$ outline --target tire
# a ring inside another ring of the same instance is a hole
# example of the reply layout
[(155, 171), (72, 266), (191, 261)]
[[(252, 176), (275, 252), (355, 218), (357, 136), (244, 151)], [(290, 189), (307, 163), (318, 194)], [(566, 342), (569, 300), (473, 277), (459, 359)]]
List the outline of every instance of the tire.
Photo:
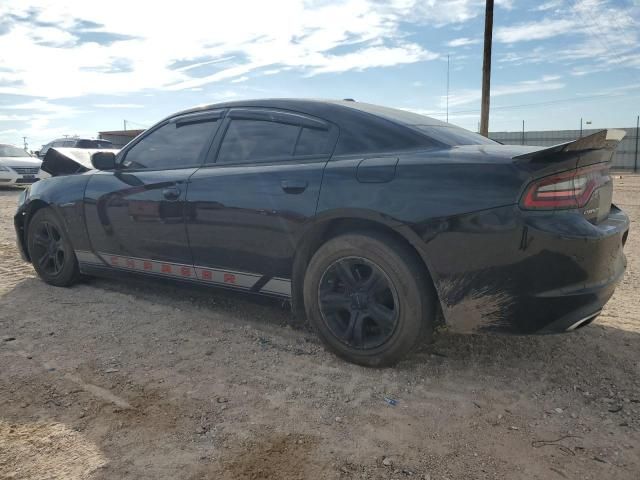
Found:
[(327, 348), (343, 359), (363, 366), (376, 367), (392, 366), (409, 353), (422, 341), (432, 336), (435, 319), (435, 295), (430, 278), (420, 259), (413, 251), (390, 235), (375, 231), (360, 231), (341, 235), (333, 238), (320, 247), (313, 256), (306, 271), (303, 290), (306, 313), (312, 325)]
[(35, 270), (40, 278), (49, 284), (61, 287), (71, 286), (79, 280), (80, 274), (77, 259), (67, 233), (57, 215), (49, 208), (43, 208), (35, 213), (28, 224), (27, 241), (28, 252)]

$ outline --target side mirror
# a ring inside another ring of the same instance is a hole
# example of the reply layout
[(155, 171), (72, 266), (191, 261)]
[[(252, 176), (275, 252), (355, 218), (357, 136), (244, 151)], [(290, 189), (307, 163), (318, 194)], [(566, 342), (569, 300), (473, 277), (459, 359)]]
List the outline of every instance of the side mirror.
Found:
[(91, 162), (94, 168), (100, 170), (114, 170), (116, 165), (115, 161), (116, 155), (112, 152), (97, 152), (91, 155)]
[(35, 151), (34, 150), (33, 155), (38, 156), (40, 155), (40, 151), (38, 150), (39, 151)]

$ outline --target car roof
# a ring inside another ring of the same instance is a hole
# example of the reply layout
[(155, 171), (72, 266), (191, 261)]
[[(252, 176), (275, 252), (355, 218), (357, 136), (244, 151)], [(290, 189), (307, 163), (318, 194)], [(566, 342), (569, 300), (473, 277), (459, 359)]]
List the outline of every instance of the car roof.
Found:
[(451, 124), (423, 115), (403, 110), (350, 100), (299, 99), (291, 98), (272, 98), (223, 102), (191, 108), (174, 114), (157, 123), (151, 130), (181, 115), (205, 112), (215, 109), (234, 108), (269, 108), (287, 110), (320, 118), (332, 123), (339, 128), (339, 136), (333, 155), (395, 151), (430, 147), (451, 147), (461, 145), (495, 143), (490, 140)]
[(398, 109), (390, 108), (377, 105), (349, 100), (313, 99), (279, 98), (257, 99), (226, 102), (195, 107), (174, 114), (167, 118), (214, 109), (247, 107), (262, 108), (272, 108), (286, 110), (292, 110), (297, 112), (314, 116), (319, 116), (339, 124), (341, 118), (358, 115), (364, 118), (371, 115), (390, 121), (397, 124), (406, 125), (448, 126), (449, 124), (433, 118)]
[(102, 139), (85, 138), (81, 137), (64, 137), (60, 138), (57, 138), (47, 143), (50, 143), (58, 141), (82, 141), (86, 140), (91, 141), (98, 141), (112, 143), (111, 141)]

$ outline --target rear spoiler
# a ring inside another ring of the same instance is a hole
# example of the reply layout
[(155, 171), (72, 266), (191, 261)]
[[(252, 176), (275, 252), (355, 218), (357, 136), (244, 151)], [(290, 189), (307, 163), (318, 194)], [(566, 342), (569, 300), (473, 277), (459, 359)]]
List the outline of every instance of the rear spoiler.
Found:
[(119, 149), (91, 149), (69, 148), (49, 148), (43, 160), (41, 167), (42, 170), (54, 176), (77, 174), (85, 172), (94, 168), (91, 162), (91, 157), (94, 153), (101, 152), (109, 152), (118, 153)]
[(627, 133), (623, 130), (619, 129), (606, 129), (570, 142), (560, 144), (550, 147), (513, 157), (514, 160), (535, 161), (545, 161), (550, 160), (560, 154), (568, 153), (585, 152), (596, 150), (603, 150), (613, 152), (617, 146)]

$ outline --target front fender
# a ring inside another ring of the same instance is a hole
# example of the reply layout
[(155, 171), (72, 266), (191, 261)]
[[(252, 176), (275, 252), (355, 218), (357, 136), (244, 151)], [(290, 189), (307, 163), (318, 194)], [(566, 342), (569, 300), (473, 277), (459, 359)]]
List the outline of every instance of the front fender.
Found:
[(90, 174), (80, 175), (53, 177), (41, 180), (32, 185), (21, 198), (14, 220), (18, 245), (25, 260), (30, 261), (27, 246), (27, 236), (29, 223), (35, 213), (42, 208), (51, 208), (59, 217), (63, 227), (75, 250), (91, 250), (89, 240), (86, 229), (84, 213), (84, 194)]

